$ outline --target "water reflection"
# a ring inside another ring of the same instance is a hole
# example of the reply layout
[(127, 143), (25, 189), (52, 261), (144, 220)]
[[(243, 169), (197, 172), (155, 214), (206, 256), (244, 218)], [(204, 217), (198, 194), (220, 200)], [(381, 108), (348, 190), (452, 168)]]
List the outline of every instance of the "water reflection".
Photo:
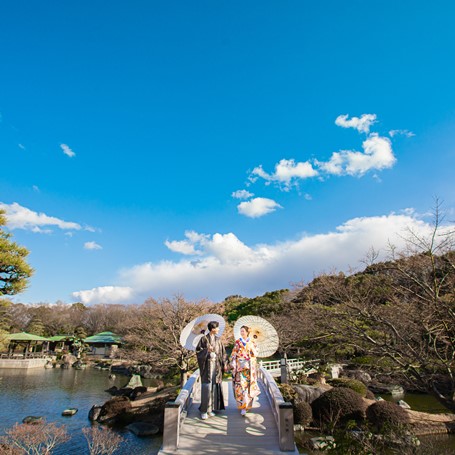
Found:
[[(81, 429), (90, 425), (88, 418), (88, 413), (93, 404), (102, 404), (111, 397), (104, 391), (114, 385), (121, 388), (127, 384), (128, 378), (119, 375), (113, 381), (108, 378), (109, 372), (89, 368), (85, 370), (66, 369), (38, 369), (25, 370), (0, 369), (0, 435), (5, 430), (29, 415), (44, 416), (48, 422), (66, 425), (72, 439), (55, 450), (55, 455), (83, 455), (89, 453)], [(126, 440), (122, 445), (120, 453), (132, 453), (140, 455), (145, 454), (149, 455), (157, 453), (161, 444), (161, 438), (138, 438), (129, 432), (118, 430)], [(61, 412), (68, 407), (74, 407), (79, 409), (78, 413), (71, 417), (61, 417)], [(144, 380), (144, 385), (149, 386), (148, 382)]]

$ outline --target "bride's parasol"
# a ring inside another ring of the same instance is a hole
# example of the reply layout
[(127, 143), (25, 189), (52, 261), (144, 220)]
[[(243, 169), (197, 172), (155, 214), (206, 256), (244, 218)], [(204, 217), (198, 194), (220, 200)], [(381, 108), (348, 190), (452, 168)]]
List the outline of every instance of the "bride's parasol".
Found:
[(258, 350), (258, 357), (268, 357), (274, 354), (278, 348), (279, 344), (279, 340), (278, 335), (274, 327), (266, 320), (258, 316), (249, 315), (241, 317), (237, 320), (234, 326), (234, 335), (237, 340), (240, 336), (240, 330), (242, 326), (246, 326), (250, 328), (249, 337), (251, 338), (256, 342)]
[(194, 319), (189, 323), (185, 327), (181, 333), (180, 338), (180, 344), (184, 347), (189, 350), (195, 350), (198, 343), (202, 336), (208, 333), (208, 323), (214, 321), (219, 322), (219, 331), (217, 336), (221, 336), (225, 328), (225, 321), (221, 315), (215, 314), (205, 314)]

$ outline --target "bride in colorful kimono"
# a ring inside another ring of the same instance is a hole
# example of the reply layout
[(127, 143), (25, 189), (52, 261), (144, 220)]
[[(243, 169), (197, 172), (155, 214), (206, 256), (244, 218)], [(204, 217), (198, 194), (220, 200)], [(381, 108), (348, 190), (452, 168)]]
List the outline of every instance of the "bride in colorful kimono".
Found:
[(230, 359), (230, 363), (233, 379), (233, 383), (234, 393), (238, 408), (241, 412), (241, 416), (245, 416), (246, 412), (252, 408), (254, 398), (258, 396), (260, 392), (257, 382), (257, 371), (256, 358), (258, 353), (256, 343), (248, 337), (250, 329), (246, 326), (242, 326), (240, 330), (240, 338), (236, 340), (232, 352)]

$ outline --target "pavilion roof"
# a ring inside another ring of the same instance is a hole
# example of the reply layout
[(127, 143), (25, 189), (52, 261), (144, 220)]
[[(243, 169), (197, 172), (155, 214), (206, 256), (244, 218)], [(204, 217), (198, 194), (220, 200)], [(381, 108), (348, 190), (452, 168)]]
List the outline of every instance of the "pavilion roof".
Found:
[(121, 337), (117, 335), (112, 332), (101, 332), (99, 333), (94, 335), (86, 338), (83, 340), (85, 343), (96, 343), (113, 344), (117, 344), (121, 343)]
[(7, 339), (11, 341), (49, 341), (49, 339), (37, 335), (31, 334), (25, 332), (21, 332), (19, 333), (15, 333), (7, 335)]

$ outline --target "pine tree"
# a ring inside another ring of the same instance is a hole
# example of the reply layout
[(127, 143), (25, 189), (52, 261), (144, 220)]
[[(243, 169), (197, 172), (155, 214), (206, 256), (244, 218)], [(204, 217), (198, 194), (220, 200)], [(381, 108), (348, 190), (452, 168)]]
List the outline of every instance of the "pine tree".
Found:
[(0, 209), (0, 297), (4, 295), (13, 295), (22, 292), (27, 286), (28, 280), (33, 273), (33, 270), (26, 261), (26, 258), (29, 253), (27, 249), (19, 245), (11, 240), (11, 234), (4, 231), (1, 227), (6, 225), (5, 211)]

